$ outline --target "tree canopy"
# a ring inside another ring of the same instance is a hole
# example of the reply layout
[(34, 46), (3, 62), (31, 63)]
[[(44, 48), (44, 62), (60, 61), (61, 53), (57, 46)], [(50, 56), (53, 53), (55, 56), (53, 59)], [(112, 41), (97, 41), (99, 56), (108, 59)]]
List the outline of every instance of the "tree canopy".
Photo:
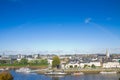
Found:
[(20, 61), (20, 64), (28, 64), (28, 60), (24, 58), (23, 57)]
[(120, 63), (120, 60), (117, 61)]
[(29, 61), (29, 64), (32, 65), (48, 65), (48, 61), (45, 59), (41, 59), (37, 60), (33, 60)]
[(58, 56), (54, 56), (53, 59), (52, 63), (52, 67), (54, 68), (56, 68), (54, 67), (59, 68), (60, 64), (60, 60)]
[(91, 68), (95, 68), (97, 67), (93, 64), (92, 63)]

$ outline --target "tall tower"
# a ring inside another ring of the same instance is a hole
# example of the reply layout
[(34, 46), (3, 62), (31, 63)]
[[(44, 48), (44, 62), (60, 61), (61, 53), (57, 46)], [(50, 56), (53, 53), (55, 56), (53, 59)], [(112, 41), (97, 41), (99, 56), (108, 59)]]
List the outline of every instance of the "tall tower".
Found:
[(110, 58), (110, 55), (108, 49), (106, 49), (106, 57), (109, 58)]
[(3, 52), (2, 58), (6, 57), (5, 56), (5, 53)]

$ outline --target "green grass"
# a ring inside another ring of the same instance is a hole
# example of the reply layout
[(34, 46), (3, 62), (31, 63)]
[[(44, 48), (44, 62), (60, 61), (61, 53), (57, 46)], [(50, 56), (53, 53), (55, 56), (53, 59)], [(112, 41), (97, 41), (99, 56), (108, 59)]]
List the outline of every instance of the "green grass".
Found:
[(10, 67), (8, 66), (20, 66), (18, 67), (27, 66), (48, 66), (48, 64), (29, 64), (31, 65), (27, 64), (1, 64), (0, 67), (4, 66), (8, 67), (6, 66)]

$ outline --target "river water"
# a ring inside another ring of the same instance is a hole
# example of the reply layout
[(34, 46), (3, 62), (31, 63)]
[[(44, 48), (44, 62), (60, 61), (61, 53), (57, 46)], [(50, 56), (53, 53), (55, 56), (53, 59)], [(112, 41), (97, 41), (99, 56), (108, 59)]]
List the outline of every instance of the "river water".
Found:
[(120, 76), (120, 74), (105, 74), (107, 75), (103, 74), (105, 75), (101, 74), (86, 74), (78, 76), (66, 75), (68, 76), (60, 77), (52, 77), (40, 74), (34, 73), (27, 74), (23, 73), (18, 73), (13, 70), (12, 70), (9, 72), (13, 75), (14, 79), (15, 80), (119, 80)]

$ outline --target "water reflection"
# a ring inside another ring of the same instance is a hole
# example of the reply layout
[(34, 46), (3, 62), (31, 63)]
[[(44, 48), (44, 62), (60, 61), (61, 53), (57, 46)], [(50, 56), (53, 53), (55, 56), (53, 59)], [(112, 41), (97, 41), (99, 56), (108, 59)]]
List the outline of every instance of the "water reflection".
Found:
[(16, 73), (13, 69), (12, 71), (10, 71), (14, 78), (14, 80), (120, 80), (120, 74), (105, 74), (107, 75), (103, 74), (105, 75), (99, 74), (88, 74), (77, 76), (75, 76), (67, 75), (63, 77), (49, 76), (38, 74), (34, 73), (30, 74)]
[(59, 77), (52, 77), (52, 80), (59, 80)]

